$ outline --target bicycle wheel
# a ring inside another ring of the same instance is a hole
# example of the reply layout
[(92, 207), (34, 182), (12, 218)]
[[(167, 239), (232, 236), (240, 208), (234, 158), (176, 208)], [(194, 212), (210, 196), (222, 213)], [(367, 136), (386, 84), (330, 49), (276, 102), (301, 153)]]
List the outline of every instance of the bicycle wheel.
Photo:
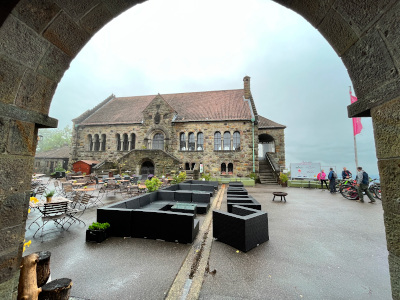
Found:
[(340, 192), (343, 197), (349, 200), (355, 200), (359, 199), (358, 194), (357, 188), (353, 186), (349, 185), (346, 185), (341, 187)]
[(381, 200), (381, 187), (379, 186), (375, 186), (374, 189), (374, 193), (373, 191), (374, 196), (380, 200)]

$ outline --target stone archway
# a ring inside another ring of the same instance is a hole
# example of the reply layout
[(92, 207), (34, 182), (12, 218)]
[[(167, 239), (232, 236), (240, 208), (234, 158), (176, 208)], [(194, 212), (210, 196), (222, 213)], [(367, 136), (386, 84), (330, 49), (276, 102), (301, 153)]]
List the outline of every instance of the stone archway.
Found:
[(273, 137), (271, 135), (267, 134), (263, 133), (265, 134), (260, 134), (258, 137), (259, 142), (258, 145), (258, 159), (261, 160), (265, 160), (265, 154), (269, 152), (275, 152), (275, 141)]
[(150, 160), (145, 160), (141, 165), (140, 171), (140, 175), (148, 175), (152, 174), (154, 175), (155, 166), (154, 165)]
[[(29, 198), (30, 175), (32, 171), (38, 128), (57, 126), (57, 121), (48, 116), (51, 100), (58, 83), (72, 60), (89, 39), (103, 26), (113, 18), (142, 1), (131, 0), (75, 1), (32, 1), (13, 0), (0, 4), (0, 159), (0, 238), (2, 242), (0, 292), (0, 299), (12, 299), (16, 293), (27, 209)], [(359, 100), (348, 107), (349, 117), (372, 117), (381, 182), (391, 277), (393, 298), (400, 299), (400, 204), (400, 129), (400, 57), (399, 52), (400, 38), (398, 34), (400, 14), (400, 2), (392, 0), (385, 1), (367, 0), (358, 2), (344, 1), (309, 0), (300, 1), (274, 0), (301, 15), (320, 31), (341, 58), (349, 73)], [(12, 214), (6, 207), (15, 207)]]

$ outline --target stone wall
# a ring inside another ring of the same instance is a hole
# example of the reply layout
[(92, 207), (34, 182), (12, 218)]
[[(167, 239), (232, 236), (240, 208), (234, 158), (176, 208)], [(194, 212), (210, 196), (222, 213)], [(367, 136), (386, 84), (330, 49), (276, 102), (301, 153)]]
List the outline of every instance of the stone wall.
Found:
[[(135, 144), (135, 149), (146, 149), (152, 146), (152, 138), (154, 134), (160, 132), (164, 134), (164, 150), (177, 158), (180, 162), (180, 168), (185, 169), (185, 163), (196, 164), (195, 168), (198, 169), (200, 163), (203, 163), (205, 172), (216, 176), (220, 175), (221, 165), (223, 163), (228, 164), (233, 162), (233, 175), (239, 175), (246, 176), (253, 171), (253, 159), (252, 126), (250, 121), (202, 122), (193, 122), (177, 123), (171, 124), (172, 113), (169, 111), (165, 112), (162, 105), (158, 109), (162, 117), (159, 123), (155, 125), (154, 118), (157, 112), (156, 110), (151, 110), (151, 106), (155, 107), (161, 103), (155, 101), (146, 112), (144, 124), (122, 125), (88, 126), (79, 126), (75, 128), (74, 137), (78, 137), (73, 142), (76, 151), (72, 151), (75, 155), (73, 161), (82, 160), (96, 160), (101, 161), (105, 160), (114, 161), (130, 153), (130, 150), (126, 151), (117, 150), (117, 143), (116, 134), (118, 133), (122, 136), (125, 132), (129, 137), (132, 132), (136, 135)], [(221, 132), (221, 139), (222, 141), (224, 132), (229, 131), (231, 135), (231, 149), (233, 144), (233, 132), (240, 132), (240, 150), (230, 150), (214, 151), (214, 133), (217, 131)], [(188, 135), (191, 131), (195, 134), (195, 140), (197, 144), (197, 134), (202, 131), (204, 138), (204, 145), (202, 151), (184, 151), (180, 150), (180, 134), (185, 132), (186, 142), (188, 142)], [(96, 135), (106, 134), (106, 151), (89, 151), (89, 141), (87, 138), (89, 134)], [(255, 158), (258, 155), (257, 140), (255, 142)], [(258, 171), (258, 160), (255, 159), (255, 167), (257, 173)], [(257, 138), (257, 132), (254, 137)], [(135, 154), (129, 154), (130, 157)]]
[[(59, 166), (63, 167), (64, 165), (64, 161), (67, 161), (67, 165), (68, 163), (68, 158), (63, 158), (65, 159), (59, 158), (35, 158), (34, 165), (34, 170), (33, 168), (34, 173), (38, 173), (50, 175), (53, 172), (55, 172), (55, 169)], [(51, 163), (53, 163), (53, 170), (51, 170)]]

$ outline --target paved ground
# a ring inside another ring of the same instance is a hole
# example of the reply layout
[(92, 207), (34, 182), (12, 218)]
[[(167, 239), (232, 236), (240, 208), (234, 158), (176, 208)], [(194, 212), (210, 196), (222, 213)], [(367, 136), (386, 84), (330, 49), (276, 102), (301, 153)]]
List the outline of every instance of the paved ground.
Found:
[[(237, 253), (235, 249), (217, 241), (213, 242), (210, 258), (210, 270), (217, 270), (215, 275), (206, 274), (199, 299), (391, 299), (386, 244), (383, 222), (383, 211), (379, 199), (377, 204), (359, 203), (347, 200), (339, 195), (332, 195), (325, 191), (304, 189), (271, 187), (259, 185), (248, 190), (262, 205), (263, 210), (269, 213), (269, 230), (270, 240), (247, 253)], [(144, 239), (120, 238), (111, 238), (100, 244), (85, 243), (85, 225), (73, 225), (68, 232), (48, 233), (43, 239), (31, 237), (35, 230), (27, 230), (26, 239), (32, 239), (32, 246), (26, 250), (26, 254), (47, 249), (52, 252), (51, 263), (52, 279), (67, 277), (73, 280), (71, 296), (81, 299), (163, 299), (168, 291), (192, 246)], [(284, 190), (288, 192), (287, 203), (273, 202), (271, 191)], [(95, 220), (95, 209), (84, 213), (84, 219), (88, 224)], [(121, 200), (120, 195), (106, 199), (107, 204)], [(34, 214), (29, 216), (27, 226), (33, 220)], [(226, 200), (224, 199), (221, 209), (226, 210)]]

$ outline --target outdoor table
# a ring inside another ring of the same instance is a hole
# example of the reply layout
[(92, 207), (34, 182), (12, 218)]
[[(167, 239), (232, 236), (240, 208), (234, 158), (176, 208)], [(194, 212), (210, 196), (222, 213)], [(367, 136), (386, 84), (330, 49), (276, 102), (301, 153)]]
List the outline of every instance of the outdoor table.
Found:
[(32, 175), (32, 177), (42, 177), (46, 175), (47, 174), (34, 174), (36, 175)]
[(82, 186), (87, 184), (85, 183), (81, 183), (83, 182), (79, 183), (78, 182), (76, 183), (72, 183), (73, 186)]
[(85, 188), (87, 189), (83, 188), (78, 188), (76, 189), (75, 190), (75, 191), (82, 192), (89, 191), (87, 192), (91, 191), (95, 191), (97, 189), (93, 188)]
[[(67, 198), (59, 196), (55, 196), (57, 197), (52, 197), (52, 199), (51, 203), (68, 202), (73, 202)], [(42, 199), (37, 199), (40, 200), (36, 203), (32, 202), (30, 202), (30, 207), (34, 208), (38, 208), (44, 206), (44, 203), (47, 203), (46, 200)]]
[(196, 215), (197, 211), (197, 206), (196, 204), (180, 203), (176, 203), (175, 205), (171, 207), (171, 211), (176, 212), (188, 213), (192, 213)]
[(82, 175), (73, 175), (75, 176), (71, 176), (71, 178), (83, 178), (86, 176)]

